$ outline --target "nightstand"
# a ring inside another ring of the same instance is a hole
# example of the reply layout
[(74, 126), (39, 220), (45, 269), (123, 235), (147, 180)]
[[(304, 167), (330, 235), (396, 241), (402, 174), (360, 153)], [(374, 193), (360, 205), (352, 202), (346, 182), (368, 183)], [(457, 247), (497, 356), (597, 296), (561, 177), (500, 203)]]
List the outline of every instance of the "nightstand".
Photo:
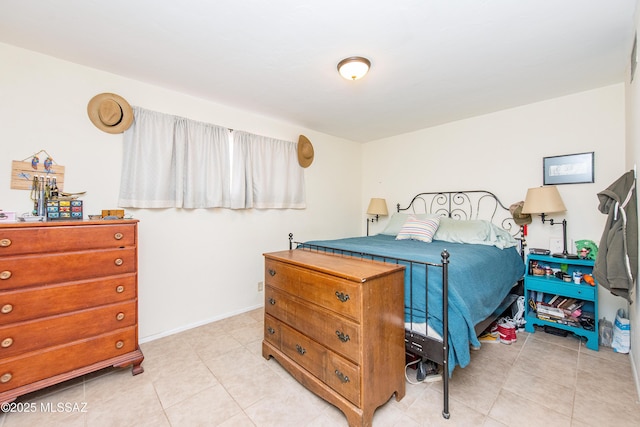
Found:
[[(552, 327), (569, 332), (586, 339), (586, 347), (592, 350), (598, 351), (598, 294), (597, 283), (592, 286), (583, 280), (578, 284), (573, 281), (574, 272), (591, 275), (593, 271), (594, 261), (582, 259), (566, 259), (543, 255), (529, 254), (527, 263), (528, 269), (524, 279), (524, 292), (526, 303), (525, 317), (526, 321), (525, 330), (531, 333), (535, 332), (535, 325)], [(563, 271), (570, 277), (572, 281), (566, 281), (560, 277)]]

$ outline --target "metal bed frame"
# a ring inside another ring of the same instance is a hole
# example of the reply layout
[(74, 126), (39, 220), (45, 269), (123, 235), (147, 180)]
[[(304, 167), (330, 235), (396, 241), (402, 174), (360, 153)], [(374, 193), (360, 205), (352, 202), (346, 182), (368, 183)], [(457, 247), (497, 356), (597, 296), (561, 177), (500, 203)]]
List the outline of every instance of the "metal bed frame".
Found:
[[(420, 364), (430, 360), (442, 366), (443, 396), (443, 417), (449, 420), (449, 369), (448, 357), (449, 351), (448, 328), (448, 272), (450, 255), (446, 249), (441, 252), (441, 263), (431, 263), (354, 251), (293, 241), (293, 233), (289, 233), (289, 249), (298, 248), (306, 250), (326, 252), (331, 254), (406, 265), (405, 274), (409, 274), (410, 292), (413, 292), (413, 270), (417, 265), (426, 270), (424, 287), (428, 286), (429, 274), (441, 274), (443, 286), (442, 301), (443, 312), (442, 317), (443, 326), (442, 341), (412, 329), (413, 323), (409, 329), (405, 329), (405, 351), (420, 357)], [(417, 194), (404, 209), (397, 203), (397, 213), (410, 210), (414, 213), (430, 213), (461, 220), (484, 219), (490, 221), (506, 230), (521, 242), (520, 253), (524, 257), (524, 235), (521, 227), (516, 225), (509, 211), (492, 192), (482, 190), (437, 192), (425, 192)], [(514, 302), (516, 298), (506, 298), (492, 316), (479, 323), (475, 328), (477, 335), (483, 331), (503, 312)], [(425, 306), (428, 312), (428, 292), (426, 292)], [(413, 318), (413, 307), (409, 307), (411, 320)], [(518, 288), (517, 293), (523, 292)], [(413, 300), (412, 293), (409, 300)]]

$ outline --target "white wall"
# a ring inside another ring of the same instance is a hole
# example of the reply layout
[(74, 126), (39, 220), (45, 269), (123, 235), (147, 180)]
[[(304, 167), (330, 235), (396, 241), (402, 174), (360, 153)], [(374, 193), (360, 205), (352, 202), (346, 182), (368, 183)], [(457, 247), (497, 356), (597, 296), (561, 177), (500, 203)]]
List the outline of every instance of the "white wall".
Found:
[[(590, 239), (599, 244), (606, 217), (597, 210), (598, 202), (596, 194), (607, 187), (625, 171), (624, 102), (624, 84), (619, 84), (599, 89), (541, 102), (368, 143), (364, 146), (363, 161), (363, 203), (371, 197), (385, 197), (391, 211), (399, 201), (404, 207), (415, 193), (424, 191), (485, 189), (495, 193), (506, 206), (523, 199), (528, 188), (542, 185), (542, 157), (595, 151), (595, 183), (557, 186), (567, 208), (567, 213), (549, 216), (556, 219), (567, 218), (568, 239)], [(541, 222), (538, 216), (529, 227), (528, 246), (549, 248), (549, 237), (562, 237), (562, 227)], [(626, 305), (622, 298), (612, 296), (607, 290), (599, 288), (600, 315), (612, 319), (617, 308)], [(381, 231), (387, 221), (374, 224), (373, 232)]]
[(314, 143), (315, 161), (306, 171), (307, 210), (257, 210), (235, 211), (220, 209), (198, 210), (126, 210), (139, 220), (139, 279), (140, 337), (145, 340), (225, 317), (263, 304), (263, 294), (257, 291), (257, 282), (263, 280), (262, 253), (287, 249), (289, 231), (301, 240), (336, 237), (359, 234), (364, 220), (361, 198), (361, 145), (246, 112), (233, 109), (143, 83), (0, 43), (0, 210), (26, 212), (32, 208), (28, 190), (10, 190), (11, 160), (22, 160), (44, 148), (57, 163), (66, 167), (65, 191), (84, 191), (85, 214), (98, 213), (103, 209), (117, 208), (122, 152), (122, 134), (112, 135), (98, 130), (88, 119), (86, 109), (88, 101), (100, 92), (115, 92), (133, 104), (149, 109), (281, 139), (297, 141), (298, 134), (304, 134)]
[[(636, 70), (633, 82), (630, 82), (631, 74), (630, 64), (627, 68), (625, 83), (626, 105), (626, 142), (625, 146), (626, 154), (626, 169), (629, 170), (635, 167), (637, 171), (640, 166), (640, 71)], [(629, 312), (631, 324), (631, 349), (630, 353), (632, 358), (635, 371), (636, 385), (640, 394), (640, 347), (640, 305), (640, 294), (636, 280), (635, 301), (629, 308)], [(635, 20), (636, 28), (640, 27), (640, 11), (636, 10)], [(640, 268), (636, 277), (640, 278)], [(636, 187), (636, 195), (639, 191)], [(639, 247), (640, 245), (640, 235), (639, 237)]]

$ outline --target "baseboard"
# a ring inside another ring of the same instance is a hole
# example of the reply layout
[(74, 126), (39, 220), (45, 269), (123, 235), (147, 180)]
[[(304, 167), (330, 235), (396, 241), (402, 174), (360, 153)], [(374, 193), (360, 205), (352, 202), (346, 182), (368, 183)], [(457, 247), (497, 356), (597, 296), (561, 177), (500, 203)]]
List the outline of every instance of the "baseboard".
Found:
[(195, 328), (201, 326), (217, 321), (221, 320), (241, 314), (263, 307), (263, 303), (255, 306), (244, 308), (243, 309), (206, 319), (205, 320), (189, 324), (173, 329), (141, 338), (139, 340), (140, 344), (152, 341), (169, 336)]

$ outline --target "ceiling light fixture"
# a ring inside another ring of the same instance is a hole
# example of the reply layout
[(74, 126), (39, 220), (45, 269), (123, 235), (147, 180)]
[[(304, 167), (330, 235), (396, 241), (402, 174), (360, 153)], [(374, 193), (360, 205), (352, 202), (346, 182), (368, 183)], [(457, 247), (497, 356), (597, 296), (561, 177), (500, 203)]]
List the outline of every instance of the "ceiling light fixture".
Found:
[(350, 57), (342, 60), (338, 63), (337, 68), (341, 76), (348, 80), (357, 80), (365, 76), (369, 70), (371, 63), (367, 58), (361, 57)]

